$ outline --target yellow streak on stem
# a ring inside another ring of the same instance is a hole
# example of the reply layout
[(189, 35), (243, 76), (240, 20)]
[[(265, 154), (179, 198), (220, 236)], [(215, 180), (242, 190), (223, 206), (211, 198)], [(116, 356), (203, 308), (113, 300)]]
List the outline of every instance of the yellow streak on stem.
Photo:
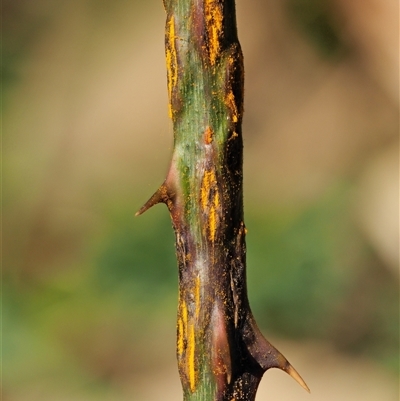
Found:
[[(208, 213), (208, 220), (209, 238), (213, 243), (215, 240), (218, 221), (217, 220), (218, 214), (217, 212), (219, 208), (220, 204), (220, 200), (218, 190), (217, 182), (215, 172), (212, 170), (204, 173), (201, 189), (201, 199), (200, 199), (202, 208), (205, 213), (209, 212)], [(213, 188), (214, 192), (214, 195), (210, 202), (210, 193)]]
[(209, 225), (210, 233), (209, 237), (212, 242), (214, 242), (215, 238), (216, 228), (216, 210), (214, 206), (213, 205), (210, 209), (209, 216)]
[(213, 140), (213, 136), (214, 134), (211, 128), (208, 126), (205, 131), (204, 136), (204, 140), (205, 144), (211, 144)]
[(181, 310), (181, 315), (183, 327), (184, 331), (187, 327), (188, 317), (188, 313), (187, 306), (185, 302), (186, 301), (182, 301)]
[(187, 358), (187, 363), (189, 383), (191, 391), (194, 392), (196, 387), (196, 382), (195, 359), (195, 333), (194, 326), (195, 325), (191, 324), (188, 329), (188, 335)]
[(169, 116), (172, 120), (173, 115), (172, 102), (172, 92), (177, 83), (177, 56), (175, 42), (175, 26), (174, 19), (173, 15), (167, 24), (168, 44), (166, 48), (166, 54), (167, 76), (168, 85), (169, 105)]
[(225, 99), (225, 103), (231, 111), (232, 115), (232, 120), (234, 123), (238, 122), (238, 112), (236, 104), (235, 98), (232, 91), (229, 91)]
[(178, 319), (177, 341), (177, 351), (179, 356), (183, 355), (185, 346), (185, 340), (184, 342), (185, 334), (187, 330), (188, 312), (187, 307), (185, 301), (182, 301), (180, 305), (180, 313)]
[(212, 171), (205, 171), (203, 178), (201, 189), (201, 205), (203, 210), (205, 210), (206, 209), (208, 205), (208, 201), (209, 193), (211, 189), (211, 185), (216, 181), (215, 177), (215, 173)]
[(222, 33), (223, 27), (223, 14), (220, 6), (216, 0), (205, 0), (205, 12), (207, 27), (209, 43), (209, 53), (211, 65), (214, 65), (217, 58), (220, 52), (220, 37)]
[(212, 242), (214, 242), (216, 234), (217, 226), (217, 211), (219, 207), (219, 195), (217, 186), (216, 182), (215, 173), (213, 176), (214, 180), (213, 183), (215, 187), (215, 194), (213, 199), (213, 203), (210, 209), (209, 218), (210, 237), (209, 237)]
[(178, 336), (177, 347), (178, 355), (180, 356), (183, 354), (184, 350), (184, 331), (183, 322), (181, 318), (178, 318)]

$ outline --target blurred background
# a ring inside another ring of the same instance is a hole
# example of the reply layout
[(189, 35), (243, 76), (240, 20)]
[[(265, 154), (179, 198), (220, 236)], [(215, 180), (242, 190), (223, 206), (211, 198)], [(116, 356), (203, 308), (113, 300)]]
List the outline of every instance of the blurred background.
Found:
[[(137, 219), (133, 215), (163, 181), (172, 151), (172, 128), (168, 119), (164, 38), (165, 15), (161, 1), (95, 0), (3, 0), (3, 245), (3, 401), (177, 400), (182, 397), (175, 359), (177, 276), (173, 234), (166, 207), (158, 206)], [(248, 279), (250, 302), (263, 332), (288, 358), (305, 379), (312, 391), (310, 396), (280, 371), (267, 372), (256, 399), (303, 400), (398, 400), (399, 348), (398, 125), (399, 121), (398, 46), (398, 2), (394, 0), (315, 0), (253, 1), (237, 0), (238, 31), (245, 57), (244, 174), (246, 223), (248, 228)]]

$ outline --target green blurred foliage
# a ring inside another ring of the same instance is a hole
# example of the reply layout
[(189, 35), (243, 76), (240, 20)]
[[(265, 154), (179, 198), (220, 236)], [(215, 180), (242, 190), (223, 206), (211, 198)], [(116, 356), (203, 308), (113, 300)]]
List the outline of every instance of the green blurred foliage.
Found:
[[(284, 210), (274, 212), (270, 210), (262, 219), (254, 217), (254, 223), (250, 216), (248, 224), (250, 231), (248, 238), (249, 285), (254, 289), (251, 293), (257, 314), (264, 310), (260, 317), (267, 327), (273, 327), (285, 335), (321, 337), (329, 336), (331, 330), (332, 318), (356, 272), (349, 267), (354, 250), (348, 249), (349, 238), (352, 234), (343, 205), (343, 199), (337, 199), (335, 194), (304, 210), (290, 213)], [(260, 280), (264, 275), (266, 280)]]
[(335, 15), (332, 11), (333, 7), (331, 0), (287, 0), (287, 6), (288, 14), (291, 18), (294, 24), (321, 56), (331, 58), (339, 56), (346, 49), (346, 44), (340, 34), (340, 29)]
[(176, 290), (177, 276), (175, 267), (176, 263), (173, 244), (174, 240), (168, 213), (157, 214), (158, 219), (146, 216), (142, 218), (146, 220), (145, 227), (141, 226), (138, 231), (138, 224), (134, 224), (130, 218), (121, 219), (120, 223), (111, 234), (98, 257), (96, 276), (100, 291), (124, 293), (132, 303), (149, 302), (160, 303), (169, 292)]
[(256, 214), (250, 209), (247, 225), (250, 229), (248, 237), (248, 274), (249, 294), (254, 311), (260, 323), (265, 329), (290, 338), (317, 339), (327, 340), (343, 351), (372, 356), (396, 372), (398, 371), (398, 347), (399, 329), (397, 317), (398, 309), (398, 285), (363, 240), (349, 213), (349, 191), (340, 187), (313, 204), (299, 211), (287, 210), (267, 210), (265, 214)]
[[(76, 261), (67, 269), (59, 270), (54, 274), (44, 275), (28, 282), (19, 276), (16, 269), (5, 273), (3, 279), (3, 355), (4, 381), (10, 388), (17, 388), (27, 383), (44, 383), (51, 379), (56, 389), (58, 384), (73, 391), (70, 381), (81, 389), (88, 388), (88, 394), (93, 395), (92, 386), (97, 390), (105, 388), (100, 398), (104, 400), (108, 390), (115, 395), (114, 381), (137, 370), (146, 370), (154, 364), (154, 360), (146, 356), (146, 343), (151, 342), (154, 351), (166, 344), (157, 344), (158, 330), (164, 326), (173, 334), (175, 324), (177, 289), (177, 279), (172, 230), (168, 214), (159, 208), (140, 219), (134, 219), (132, 208), (121, 210), (104, 210), (105, 220), (97, 232), (88, 252), (87, 261)], [(173, 354), (175, 341), (171, 341), (170, 348)], [(164, 354), (157, 358), (162, 361)]]

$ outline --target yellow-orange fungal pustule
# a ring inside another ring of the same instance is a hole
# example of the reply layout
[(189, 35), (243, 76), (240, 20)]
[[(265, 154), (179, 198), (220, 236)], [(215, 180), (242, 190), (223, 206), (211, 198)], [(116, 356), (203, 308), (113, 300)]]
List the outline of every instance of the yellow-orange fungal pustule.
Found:
[(183, 354), (184, 350), (184, 331), (183, 322), (181, 318), (178, 318), (177, 337), (178, 337), (177, 342), (177, 351), (179, 356), (181, 356)]
[(188, 328), (187, 347), (186, 356), (187, 354), (187, 373), (189, 381), (190, 388), (193, 393), (196, 388), (196, 377), (195, 354), (195, 332), (194, 325), (190, 324)]
[(178, 77), (177, 71), (178, 67), (177, 62), (177, 55), (175, 41), (176, 36), (175, 33), (175, 25), (174, 18), (173, 15), (167, 23), (167, 38), (166, 55), (167, 75), (167, 79), (169, 102), (169, 116), (172, 120), (173, 116), (172, 97), (173, 88), (176, 86)]
[(208, 126), (207, 127), (204, 133), (204, 140), (205, 144), (211, 144), (213, 140), (214, 133), (212, 129)]
[(208, 38), (209, 56), (211, 65), (214, 65), (218, 56), (220, 52), (220, 38), (223, 32), (223, 14), (220, 3), (219, 5), (217, 0), (205, 0), (204, 5), (206, 22)]
[(204, 213), (208, 214), (208, 219), (207, 221), (208, 225), (209, 239), (213, 242), (215, 241), (217, 228), (218, 224), (218, 213), (220, 206), (220, 200), (216, 176), (214, 170), (209, 170), (204, 173), (201, 189), (201, 197), (200, 201)]
[(216, 221), (216, 211), (214, 206), (213, 205), (210, 209), (209, 216), (209, 239), (213, 242), (215, 241), (216, 227), (217, 222)]
[(178, 318), (177, 337), (177, 351), (179, 356), (183, 355), (183, 354), (185, 350), (185, 337), (187, 333), (188, 317), (188, 312), (186, 303), (183, 299), (180, 303), (180, 309)]
[(238, 110), (233, 92), (230, 89), (227, 94), (225, 98), (225, 103), (231, 112), (231, 117), (233, 122), (236, 123), (238, 122), (239, 116)]
[(212, 170), (206, 170), (204, 174), (201, 187), (201, 205), (204, 212), (205, 210), (209, 204), (209, 195), (211, 191), (211, 189), (217, 185), (216, 176), (214, 171)]

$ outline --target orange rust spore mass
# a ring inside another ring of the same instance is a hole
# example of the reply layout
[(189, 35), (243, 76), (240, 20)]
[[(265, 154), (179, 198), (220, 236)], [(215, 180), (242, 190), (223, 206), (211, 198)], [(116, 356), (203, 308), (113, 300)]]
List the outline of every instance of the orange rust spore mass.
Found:
[(204, 141), (207, 145), (212, 143), (214, 134), (213, 130), (208, 126), (207, 127), (204, 134)]

